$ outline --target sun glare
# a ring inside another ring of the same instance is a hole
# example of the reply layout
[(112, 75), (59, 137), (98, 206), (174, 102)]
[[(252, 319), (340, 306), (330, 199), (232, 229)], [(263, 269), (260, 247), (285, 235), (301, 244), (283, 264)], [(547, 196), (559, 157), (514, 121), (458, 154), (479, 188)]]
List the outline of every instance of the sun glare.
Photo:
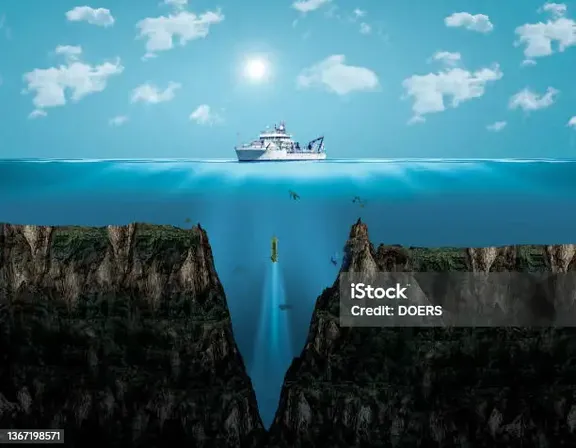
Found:
[(245, 67), (244, 72), (245, 70), (245, 76), (249, 79), (253, 81), (260, 81), (264, 79), (267, 75), (268, 69), (267, 65), (265, 61), (261, 59), (252, 59), (247, 61)]

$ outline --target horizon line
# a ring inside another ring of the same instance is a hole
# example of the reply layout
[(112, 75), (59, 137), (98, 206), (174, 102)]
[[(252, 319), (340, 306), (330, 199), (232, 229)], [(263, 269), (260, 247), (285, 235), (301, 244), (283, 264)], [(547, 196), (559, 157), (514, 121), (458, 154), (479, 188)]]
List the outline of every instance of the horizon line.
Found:
[[(565, 161), (576, 162), (576, 158), (530, 157), (509, 157), (491, 158), (469, 157), (462, 158), (450, 157), (443, 158), (439, 157), (434, 158), (418, 157), (404, 157), (388, 158), (365, 157), (361, 158), (337, 158), (311, 161), (316, 163), (321, 163), (356, 161), (354, 162), (371, 161), (393, 162), (404, 161), (429, 161), (433, 162), (464, 161)], [(161, 162), (232, 162), (246, 164), (250, 164), (253, 162), (240, 162), (234, 158), (149, 158), (145, 157), (141, 158), (55, 158), (28, 157), (26, 158), (0, 158), (0, 162), (18, 162), (51, 161), (92, 162), (122, 161)], [(299, 162), (306, 163), (310, 161), (304, 160)], [(285, 162), (281, 160), (276, 163)], [(275, 161), (271, 161), (273, 165)]]

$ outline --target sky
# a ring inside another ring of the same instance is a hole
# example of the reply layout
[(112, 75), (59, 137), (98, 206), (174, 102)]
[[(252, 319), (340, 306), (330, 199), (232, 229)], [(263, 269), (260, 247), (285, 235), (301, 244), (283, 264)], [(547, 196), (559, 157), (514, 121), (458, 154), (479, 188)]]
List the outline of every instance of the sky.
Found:
[(528, 0), (514, 2), (459, 0), (430, 1), (322, 0), (219, 0), (102, 0), (89, 4), (67, 0), (1, 0), (0, 11), (0, 158), (149, 158), (234, 159), (234, 145), (255, 139), (260, 131), (283, 120), (297, 141), (306, 142), (323, 134), (328, 158), (576, 158), (576, 1), (559, 4)]

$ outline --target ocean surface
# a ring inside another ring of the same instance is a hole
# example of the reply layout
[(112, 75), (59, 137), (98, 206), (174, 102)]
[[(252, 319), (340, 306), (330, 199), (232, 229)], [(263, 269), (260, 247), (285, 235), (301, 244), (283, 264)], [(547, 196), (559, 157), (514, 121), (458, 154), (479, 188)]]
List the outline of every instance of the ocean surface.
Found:
[[(126, 224), (133, 221), (189, 226), (186, 222), (199, 223), (207, 230), (214, 254), (217, 271), (225, 289), (232, 316), (235, 336), (254, 384), (264, 423), (268, 426), (273, 419), (284, 374), (293, 356), (298, 355), (303, 347), (316, 298), (323, 289), (334, 282), (338, 269), (330, 260), (334, 257), (339, 262), (351, 225), (359, 218), (367, 222), (372, 242), (421, 246), (475, 246), (538, 243), (576, 243), (576, 160), (526, 159), (489, 160), (477, 159), (333, 160), (317, 162), (263, 163), (243, 164), (226, 160), (0, 160), (0, 221), (19, 224), (90, 225)], [(279, 264), (270, 263), (270, 242), (273, 235), (279, 238)], [(291, 198), (290, 190), (300, 196), (298, 200)], [(290, 305), (288, 309), (279, 309), (282, 304)]]

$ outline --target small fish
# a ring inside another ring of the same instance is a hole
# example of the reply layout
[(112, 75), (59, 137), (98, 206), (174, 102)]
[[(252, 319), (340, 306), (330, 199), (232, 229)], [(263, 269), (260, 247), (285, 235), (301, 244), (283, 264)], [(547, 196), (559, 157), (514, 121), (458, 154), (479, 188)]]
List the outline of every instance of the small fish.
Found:
[(287, 304), (281, 304), (278, 306), (280, 310), (284, 311), (292, 309), (292, 306)]
[(331, 256), (330, 262), (335, 266), (337, 266), (341, 257), (340, 258), (340, 254), (337, 252)]
[(185, 223), (190, 223), (191, 221), (191, 219), (190, 218), (186, 218), (185, 221)]
[(359, 196), (355, 196), (352, 201), (353, 203), (357, 203), (362, 208), (364, 208), (366, 201), (363, 201)]
[(299, 200), (300, 198), (300, 196), (295, 192), (291, 190), (289, 190), (289, 194), (291, 199), (295, 200)]

